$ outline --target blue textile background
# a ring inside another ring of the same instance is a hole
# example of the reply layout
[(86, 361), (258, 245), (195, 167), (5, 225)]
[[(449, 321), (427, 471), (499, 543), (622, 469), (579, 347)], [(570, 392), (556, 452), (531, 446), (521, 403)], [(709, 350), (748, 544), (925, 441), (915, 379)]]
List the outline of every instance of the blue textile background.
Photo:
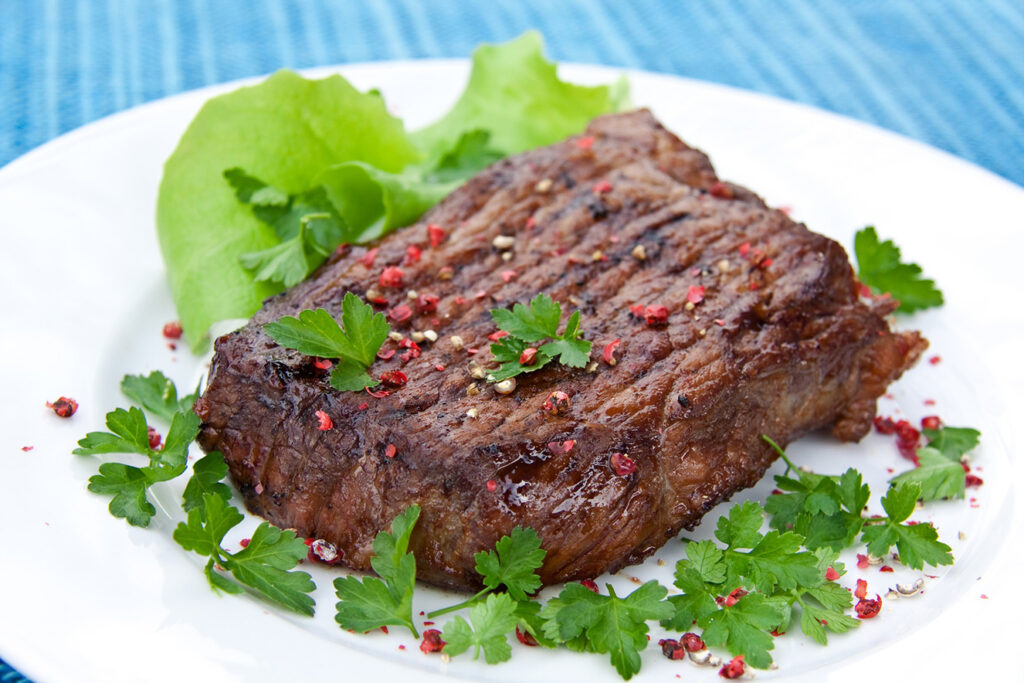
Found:
[(1024, 185), (1024, 3), (1020, 0), (720, 0), (699, 3), (676, 0), (489, 0), (482, 2), (451, 0), (229, 0), (0, 0), (0, 166), (59, 134), (116, 111), (187, 89), (287, 68), (384, 59), (465, 56), (481, 41), (501, 41), (532, 27), (544, 33), (554, 59), (627, 66), (683, 75), (778, 95), (871, 122), (944, 149)]
[[(987, 168), (1019, 184), (1024, 184), (1024, 3), (1020, 0), (720, 0), (699, 3), (676, 0), (429, 0), (332, 1), (328, 0), (0, 0), (0, 165), (69, 130), (119, 110), (185, 90), (275, 70), (371, 60), (467, 56), (479, 41), (503, 41), (533, 27), (544, 33), (550, 56), (558, 60), (599, 63), (672, 73), (777, 95), (864, 120), (926, 142)], [(26, 680), (0, 661), (0, 683), (20, 683)]]

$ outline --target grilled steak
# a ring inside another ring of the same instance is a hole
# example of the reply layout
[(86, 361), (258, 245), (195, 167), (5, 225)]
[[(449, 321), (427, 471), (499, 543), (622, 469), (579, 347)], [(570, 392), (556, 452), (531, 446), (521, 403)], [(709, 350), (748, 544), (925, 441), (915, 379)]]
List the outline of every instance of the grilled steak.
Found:
[[(830, 429), (839, 440), (857, 440), (867, 433), (880, 395), (927, 347), (918, 333), (893, 333), (884, 318), (895, 305), (887, 300), (863, 301), (843, 247), (772, 209), (746, 189), (719, 181), (705, 155), (687, 146), (644, 111), (598, 118), (582, 136), (498, 162), (476, 176), (413, 225), (368, 248), (354, 247), (335, 256), (308, 280), (267, 302), (246, 327), (218, 339), (208, 386), (195, 408), (203, 421), (202, 448), (222, 451), (250, 510), (281, 526), (336, 543), (345, 566), (367, 570), (374, 535), (412, 502), (423, 509), (411, 542), (422, 581), (459, 590), (479, 587), (473, 556), (519, 524), (536, 529), (548, 551), (541, 573), (544, 584), (595, 576), (642, 560), (684, 528), (693, 528), (711, 507), (758, 481), (775, 457), (762, 433), (783, 445), (815, 429)], [(313, 359), (274, 344), (261, 325), (318, 306), (338, 316), (345, 291), (376, 300), (390, 312), (393, 332), (436, 331), (440, 338), (419, 353), (388, 340), (395, 354), (370, 368), (374, 374), (401, 369), (409, 382), (386, 397), (334, 391)], [(527, 301), (540, 291), (581, 312), (584, 335), (594, 342), (593, 363), (585, 370), (555, 365), (520, 377), (515, 391), (505, 396), (471, 373), (471, 363), (489, 366), (488, 336), (496, 331), (488, 310)], [(666, 306), (666, 323), (650, 325), (636, 306)], [(386, 265), (402, 268), (401, 286), (384, 287), (379, 280)], [(566, 392), (570, 403), (557, 412), (542, 408), (553, 391)], [(601, 359), (603, 347), (618, 338), (613, 365)], [(428, 223), (445, 230), (443, 241), (431, 247)], [(332, 417), (334, 429), (319, 431), (316, 410)]]

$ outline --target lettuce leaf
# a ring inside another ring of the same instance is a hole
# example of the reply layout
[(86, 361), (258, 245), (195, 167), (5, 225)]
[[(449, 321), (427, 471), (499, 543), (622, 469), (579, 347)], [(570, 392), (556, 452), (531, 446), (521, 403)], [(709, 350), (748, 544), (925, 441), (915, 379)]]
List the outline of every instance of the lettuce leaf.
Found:
[(500, 45), (483, 44), (474, 51), (471, 75), (465, 90), (451, 110), (435, 123), (413, 134), (414, 141), (431, 156), (439, 156), (454, 145), (465, 131), (477, 129), (488, 131), (490, 148), (507, 155), (550, 144), (582, 131), (592, 118), (629, 107), (628, 84), (624, 76), (614, 85), (591, 87), (572, 84), (558, 79), (556, 64), (544, 58), (542, 38), (537, 31), (529, 31), (518, 38)]
[(380, 97), (359, 92), (339, 75), (312, 81), (282, 70), (256, 86), (242, 88), (207, 101), (190, 125), (165, 165), (157, 203), (157, 231), (174, 301), (186, 338), (194, 350), (201, 346), (212, 322), (251, 315), (265, 298), (281, 290), (282, 285), (256, 281), (239, 260), (241, 254), (263, 251), (280, 243), (281, 238), (236, 198), (234, 190), (222, 174), (235, 166), (290, 195), (309, 190), (323, 168), (356, 159), (392, 173), (424, 158), (407, 136), (400, 120), (389, 115)]
[[(483, 45), (475, 51), (469, 84), (450, 112), (434, 124), (409, 135), (400, 120), (390, 115), (378, 93), (361, 93), (340, 76), (311, 81), (284, 70), (255, 86), (242, 88), (208, 101), (190, 125), (165, 167), (157, 204), (157, 231), (172, 293), (186, 339), (195, 351), (205, 345), (210, 325), (222, 319), (250, 317), (265, 299), (309, 274), (339, 242), (369, 242), (418, 219), (420, 215), (478, 171), (497, 159), (580, 132), (593, 117), (627, 107), (627, 83), (596, 87), (578, 86), (558, 80), (555, 64), (543, 58), (540, 34), (533, 31), (502, 45)], [(333, 211), (324, 210), (323, 196), (333, 205)]]

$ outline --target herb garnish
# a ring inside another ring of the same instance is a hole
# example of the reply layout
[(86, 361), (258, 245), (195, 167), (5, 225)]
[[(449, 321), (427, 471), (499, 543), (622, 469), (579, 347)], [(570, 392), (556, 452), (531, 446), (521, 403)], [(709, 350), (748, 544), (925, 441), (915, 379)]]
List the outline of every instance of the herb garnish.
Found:
[[(686, 547), (687, 559), (677, 562), (675, 585), (685, 592), (669, 599), (677, 614), (661, 623), (668, 628), (685, 631), (695, 622), (705, 631), (702, 637), (709, 645), (723, 645), (733, 655), (744, 655), (750, 664), (759, 668), (767, 668), (773, 660), (768, 652), (774, 647), (770, 631), (788, 623), (793, 595), (801, 595), (824, 584), (825, 569), (819, 566), (818, 556), (800, 549), (804, 543), (803, 537), (795, 532), (759, 531), (764, 521), (764, 508), (752, 501), (733, 506), (727, 517), (720, 517), (715, 535), (727, 547), (721, 550), (711, 541), (690, 542)], [(730, 597), (720, 608), (717, 598)]]
[(970, 428), (944, 427), (940, 429), (924, 429), (923, 433), (928, 438), (928, 445), (917, 450), (919, 467), (900, 474), (891, 480), (893, 484), (906, 483), (918, 483), (921, 488), (921, 500), (928, 501), (946, 498), (964, 498), (966, 486), (966, 472), (960, 459), (979, 444), (980, 432)]
[(944, 303), (943, 295), (932, 280), (922, 277), (922, 268), (916, 264), (900, 262), (900, 249), (890, 240), (880, 241), (874, 227), (869, 225), (855, 234), (854, 249), (858, 265), (858, 277), (861, 282), (869, 287), (877, 294), (889, 293), (901, 304), (896, 312), (909, 313), (923, 309), (940, 306)]
[(121, 382), (121, 390), (131, 401), (145, 410), (148, 414), (157, 416), (169, 422), (173, 419), (175, 412), (191, 412), (199, 392), (199, 387), (191, 394), (178, 398), (176, 386), (173, 381), (166, 377), (161, 371), (157, 370), (146, 376), (140, 375), (125, 375)]
[(262, 250), (244, 253), (239, 256), (242, 266), (252, 272), (254, 281), (277, 282), (288, 288), (301, 281), (327, 258), (345, 236), (346, 226), (321, 186), (292, 196), (236, 168), (224, 170), (224, 176), (234, 189), (237, 199), (250, 207), (255, 217), (272, 229), (279, 239), (280, 243)]
[(446, 625), (443, 632), (443, 638), (446, 642), (443, 652), (453, 655), (457, 655), (473, 647), (476, 660), (482, 647), (487, 664), (497, 664), (508, 660), (511, 656), (511, 649), (506, 636), (517, 625), (516, 602), (507, 594), (490, 594), (484, 602), (473, 605), (469, 613), (471, 625), (461, 617), (457, 617)]
[(785, 475), (775, 477), (777, 488), (788, 493), (770, 496), (765, 503), (765, 510), (772, 515), (770, 527), (782, 530), (791, 529), (804, 536), (804, 545), (810, 549), (829, 548), (838, 551), (851, 545), (864, 526), (863, 511), (870, 497), (870, 489), (862, 480), (862, 475), (851, 467), (840, 476), (828, 476), (802, 471), (795, 466), (779, 446), (765, 437), (787, 465), (787, 472), (794, 471), (798, 478), (793, 479)]
[[(862, 482), (862, 474), (850, 468), (840, 476), (824, 476), (797, 470), (798, 481), (782, 476), (774, 477), (779, 488), (793, 493), (771, 496), (766, 503), (766, 510), (773, 515), (770, 525), (776, 528), (792, 528), (805, 536), (804, 543), (809, 549), (831, 547), (837, 551), (852, 545), (858, 533), (874, 556), (883, 556), (891, 545), (897, 545), (901, 561), (910, 568), (921, 569), (924, 562), (936, 566), (952, 564), (951, 548), (937, 540), (937, 533), (931, 523), (905, 524), (922, 494), (921, 485), (915, 481), (903, 481), (895, 477), (881, 502), (889, 517), (863, 518), (863, 510), (870, 497), (870, 487)], [(768, 438), (764, 437), (777, 451), (791, 469), (796, 468), (778, 445)]]
[(72, 451), (77, 455), (91, 455), (115, 453), (137, 453), (147, 457), (150, 462), (146, 466), (138, 467), (118, 462), (108, 462), (100, 465), (98, 474), (90, 477), (88, 489), (96, 493), (113, 495), (108, 509), (115, 517), (124, 518), (131, 525), (145, 527), (157, 512), (145, 493), (153, 484), (175, 478), (185, 471), (188, 447), (198, 434), (200, 419), (193, 412), (178, 412), (174, 414), (162, 448), (151, 448), (144, 413), (138, 408), (132, 407), (127, 410), (119, 408), (105, 415), (108, 432), (91, 432), (78, 442), (78, 447)]
[(336, 621), (344, 628), (364, 632), (387, 625), (406, 626), (415, 637), (419, 636), (412, 618), (412, 598), (415, 585), (416, 564), (414, 555), (407, 550), (412, 531), (420, 514), (420, 508), (416, 505), (411, 505), (393, 520), (390, 533), (382, 531), (377, 534), (373, 543), (374, 555), (371, 559), (371, 566), (380, 578), (370, 577), (359, 579), (352, 576), (335, 579), (334, 584), (339, 601), (336, 605)]
[[(953, 556), (930, 523), (907, 523), (920, 497), (954, 495), (964, 484), (959, 458), (978, 444), (979, 433), (969, 428), (924, 429), (929, 445), (919, 450), (922, 467), (894, 478), (881, 502), (887, 517), (863, 515), (871, 493), (861, 474), (852, 468), (838, 476), (820, 475), (797, 468), (777, 444), (765, 437), (789, 467), (776, 481), (785, 492), (769, 498), (766, 507), (750, 502), (735, 505), (718, 522), (715, 541), (687, 542), (686, 557), (676, 564), (674, 583), (683, 593), (667, 597), (667, 588), (651, 580), (622, 598), (608, 585), (608, 596), (597, 593), (595, 587), (572, 582), (544, 605), (530, 597), (542, 585), (537, 573), (546, 555), (533, 529), (517, 527), (490, 549), (476, 553), (476, 569), (485, 588), (467, 601), (430, 613), (430, 617), (468, 608), (468, 619), (458, 616), (444, 626), (444, 652), (453, 656), (472, 650), (493, 665), (511, 658), (508, 634), (518, 627), (544, 646), (607, 654), (620, 675), (628, 679), (641, 669), (640, 653), (647, 647), (648, 621), (658, 620), (668, 630), (702, 629), (699, 638), (761, 669), (772, 665), (773, 636), (788, 630), (797, 610), (802, 632), (817, 642), (826, 645), (828, 632), (843, 633), (860, 625), (849, 613), (854, 597), (835, 580), (845, 573), (837, 553), (860, 538), (873, 556), (887, 555), (895, 545), (902, 563), (911, 568), (950, 564)], [(187, 518), (172, 533), (178, 544), (208, 558), (204, 571), (212, 588), (235, 594), (250, 590), (297, 613), (313, 614), (315, 586), (306, 572), (290, 571), (307, 553), (306, 544), (293, 533), (262, 522), (245, 548), (232, 554), (221, 545), (227, 532), (243, 520), (242, 512), (230, 505), (231, 490), (221, 481), (228, 472), (221, 453), (213, 452), (196, 462), (182, 498)], [(125, 376), (124, 392), (156, 414), (172, 414), (164, 449), (151, 448), (145, 417), (139, 408), (118, 409), (106, 415), (109, 432), (92, 432), (80, 441), (76, 454), (139, 453), (151, 459), (145, 468), (107, 462), (90, 481), (89, 490), (113, 495), (111, 513), (143, 527), (156, 512), (145, 496), (148, 486), (184, 472), (188, 446), (198, 433), (198, 417), (180, 410), (193, 399), (178, 400), (174, 384), (159, 372), (146, 376)], [(417, 563), (408, 546), (421, 509), (412, 504), (375, 538), (371, 565), (379, 577), (336, 579), (336, 620), (342, 627), (363, 632), (387, 625), (404, 625), (418, 638), (412, 608)], [(348, 294), (345, 331), (323, 310), (303, 312), (317, 317), (283, 325), (284, 335), (320, 357), (371, 359), (388, 330), (374, 329), (372, 309)], [(529, 309), (509, 312), (512, 329), (534, 337), (557, 326), (561, 312), (557, 304), (534, 300)], [(876, 614), (881, 602), (862, 599), (856, 610), (862, 618)], [(960, 481), (954, 481), (949, 464), (960, 469)], [(932, 458), (940, 458), (947, 464), (931, 466)], [(762, 532), (766, 512), (770, 530)], [(571, 318), (567, 330), (579, 328)]]
[(541, 613), (545, 621), (545, 634), (553, 640), (565, 642), (572, 649), (609, 654), (612, 663), (623, 678), (628, 679), (640, 670), (641, 662), (639, 653), (647, 647), (648, 620), (668, 619), (673, 613), (672, 605), (664, 601), (668, 590), (656, 581), (649, 581), (623, 598), (617, 596), (611, 584), (606, 585), (610, 595), (600, 595), (578, 583), (567, 584), (556, 598), (549, 601)]
[(953, 559), (950, 547), (940, 542), (936, 530), (930, 523), (904, 524), (913, 512), (922, 492), (920, 484), (913, 482), (893, 484), (881, 501), (888, 518), (869, 519), (869, 525), (863, 532), (862, 540), (867, 542), (868, 551), (877, 557), (884, 556), (894, 544), (898, 549), (900, 561), (909, 568), (922, 569), (925, 563), (934, 566), (953, 564)]
[(216, 570), (223, 568), (229, 572), (237, 581), (251, 588), (264, 597), (298, 613), (313, 616), (315, 602), (309, 594), (316, 588), (309, 574), (299, 571), (288, 571), (307, 555), (307, 545), (293, 531), (280, 529), (265, 521), (257, 527), (247, 546), (235, 553), (228, 553), (221, 544), (226, 533), (243, 521), (244, 516), (223, 497), (215, 493), (202, 493), (200, 504), (189, 510), (186, 522), (180, 522), (173, 533), (174, 540), (184, 548), (209, 557), (204, 571), (212, 588), (234, 594), (242, 593), (243, 588)]
[(509, 535), (503, 537), (497, 541), (494, 551), (480, 551), (474, 555), (476, 562), (475, 569), (482, 578), (485, 588), (468, 600), (453, 606), (432, 612), (427, 617), (432, 618), (477, 604), (489, 593), (502, 586), (516, 601), (528, 601), (529, 595), (541, 588), (541, 581), (535, 572), (542, 564), (547, 552), (541, 548), (541, 540), (532, 528), (515, 527)]
[[(243, 593), (243, 588), (220, 572), (227, 570), (238, 581), (268, 599), (302, 614), (313, 615), (314, 600), (307, 594), (316, 588), (308, 573), (289, 571), (307, 554), (306, 544), (291, 531), (283, 531), (264, 522), (256, 530), (247, 547), (235, 553), (226, 552), (221, 545), (226, 533), (243, 520), (243, 514), (230, 505), (231, 489), (221, 481), (227, 475), (228, 469), (220, 452), (211, 452), (196, 462), (183, 493), (183, 508), (188, 518), (173, 531), (173, 538), (183, 547), (210, 558), (203, 571), (213, 589), (235, 594)], [(152, 447), (144, 412), (136, 407), (114, 410), (106, 415), (107, 432), (91, 432), (78, 442), (75, 454), (139, 453), (149, 459), (149, 465), (137, 467), (118, 462), (102, 463), (97, 474), (90, 478), (88, 490), (113, 496), (109, 507), (110, 513), (136, 526), (146, 527), (157, 511), (147, 497), (147, 490), (152, 484), (177, 478), (187, 470), (188, 448), (198, 434), (201, 419), (192, 411), (195, 394), (178, 399), (175, 384), (157, 370), (147, 376), (126, 374), (120, 384), (125, 395), (152, 413), (171, 421), (162, 447)]]
[(277, 321), (264, 325), (264, 331), (281, 346), (297, 350), (306, 355), (338, 360), (330, 375), (331, 386), (340, 391), (358, 391), (380, 384), (379, 380), (373, 378), (365, 371), (373, 362), (377, 352), (387, 338), (390, 328), (382, 313), (374, 313), (371, 306), (362, 302), (356, 295), (346, 292), (342, 305), (342, 327), (325, 309), (307, 310), (300, 312), (298, 318), (286, 316)]
[[(547, 294), (541, 293), (534, 297), (527, 306), (517, 302), (512, 309), (492, 309), (490, 313), (498, 328), (509, 334), (490, 346), (491, 353), (501, 365), (498, 370), (488, 375), (488, 381), (497, 382), (522, 374), (538, 370), (557, 357), (560, 363), (569, 367), (578, 368), (584, 367), (589, 359), (592, 342), (580, 338), (580, 312), (576, 311), (569, 317), (563, 333), (559, 334), (558, 329), (562, 313), (561, 305), (553, 301)], [(523, 364), (524, 352), (529, 348), (536, 348), (536, 353), (530, 355), (530, 364)], [(538, 346), (537, 343), (546, 339), (552, 340)]]

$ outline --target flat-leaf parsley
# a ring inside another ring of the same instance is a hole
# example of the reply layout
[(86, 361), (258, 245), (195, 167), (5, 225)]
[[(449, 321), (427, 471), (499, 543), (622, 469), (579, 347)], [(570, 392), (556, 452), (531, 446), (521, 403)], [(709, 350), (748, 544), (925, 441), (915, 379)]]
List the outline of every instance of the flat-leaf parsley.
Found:
[[(580, 339), (580, 312), (576, 311), (569, 317), (564, 332), (559, 334), (558, 329), (562, 314), (561, 305), (555, 302), (547, 294), (541, 293), (534, 297), (527, 306), (517, 302), (512, 309), (491, 309), (491, 315), (498, 328), (509, 334), (490, 346), (491, 353), (501, 366), (487, 377), (489, 381), (497, 382), (522, 374), (538, 370), (555, 358), (568, 367), (579, 368), (584, 367), (589, 359), (592, 342)], [(523, 352), (528, 348), (536, 348), (536, 354), (528, 364), (523, 364)], [(542, 344), (538, 343), (547, 339), (551, 340)]]
[(900, 249), (890, 240), (880, 241), (874, 227), (868, 226), (856, 233), (854, 247), (858, 268), (858, 279), (878, 294), (889, 293), (901, 304), (897, 312), (908, 313), (923, 309), (940, 306), (944, 303), (943, 295), (932, 280), (922, 277), (922, 268), (915, 263), (902, 263)]
[(282, 346), (293, 349), (310, 356), (338, 359), (330, 377), (331, 386), (340, 391), (358, 391), (379, 384), (379, 380), (373, 378), (365, 371), (373, 363), (376, 353), (387, 338), (390, 328), (383, 314), (374, 312), (371, 306), (362, 302), (356, 295), (346, 292), (342, 305), (342, 326), (338, 325), (335, 319), (325, 309), (307, 310), (300, 312), (298, 318), (286, 316), (277, 321), (264, 325), (264, 329), (273, 340)]

